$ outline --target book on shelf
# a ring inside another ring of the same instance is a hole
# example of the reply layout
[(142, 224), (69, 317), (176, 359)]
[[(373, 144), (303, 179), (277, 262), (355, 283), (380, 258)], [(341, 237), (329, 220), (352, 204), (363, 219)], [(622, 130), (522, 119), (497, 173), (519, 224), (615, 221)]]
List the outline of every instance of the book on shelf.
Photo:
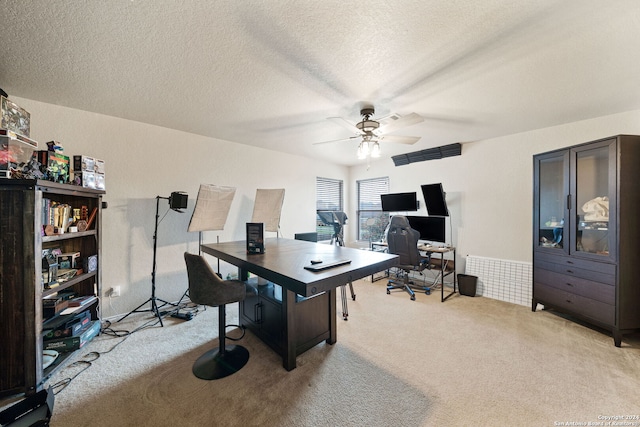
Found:
[(88, 295), (86, 296), (82, 296), (74, 298), (72, 298), (69, 302), (68, 306), (71, 307), (78, 307), (85, 306), (98, 299), (95, 295)]
[(72, 314), (81, 310), (83, 310), (94, 302), (98, 300), (97, 296), (93, 295), (88, 296), (84, 296), (71, 299), (68, 303), (68, 307), (59, 313), (62, 315), (67, 315)]
[(100, 333), (101, 323), (98, 319), (91, 322), (89, 327), (84, 330), (80, 335), (49, 340), (44, 341), (43, 346), (45, 350), (55, 350), (61, 352), (66, 352), (78, 350), (88, 343), (96, 336)]
[(45, 341), (59, 338), (77, 336), (81, 334), (90, 326), (91, 320), (91, 313), (88, 309), (84, 311), (70, 316), (61, 316), (62, 322), (46, 322), (43, 327), (43, 336)]

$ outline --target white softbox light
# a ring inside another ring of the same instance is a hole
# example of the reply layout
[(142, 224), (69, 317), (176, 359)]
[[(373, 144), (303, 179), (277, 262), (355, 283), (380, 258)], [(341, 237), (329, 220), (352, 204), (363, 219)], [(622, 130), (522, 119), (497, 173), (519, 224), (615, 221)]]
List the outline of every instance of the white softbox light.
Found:
[(215, 230), (223, 230), (225, 224), (227, 219), (231, 204), (235, 195), (236, 188), (232, 187), (224, 187), (211, 184), (201, 184), (199, 190), (194, 211), (189, 224), (188, 232)]
[(282, 207), (284, 198), (285, 189), (257, 189), (252, 220), (255, 223), (264, 223), (264, 230), (270, 232), (278, 232)]

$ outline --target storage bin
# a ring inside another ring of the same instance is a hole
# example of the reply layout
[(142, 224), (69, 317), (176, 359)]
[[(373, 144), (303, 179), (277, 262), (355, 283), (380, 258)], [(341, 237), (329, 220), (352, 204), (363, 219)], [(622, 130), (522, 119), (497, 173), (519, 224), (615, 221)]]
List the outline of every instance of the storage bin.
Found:
[(477, 276), (470, 275), (464, 274), (458, 274), (457, 277), (459, 292), (462, 295), (468, 296), (475, 297), (476, 293), (477, 283)]

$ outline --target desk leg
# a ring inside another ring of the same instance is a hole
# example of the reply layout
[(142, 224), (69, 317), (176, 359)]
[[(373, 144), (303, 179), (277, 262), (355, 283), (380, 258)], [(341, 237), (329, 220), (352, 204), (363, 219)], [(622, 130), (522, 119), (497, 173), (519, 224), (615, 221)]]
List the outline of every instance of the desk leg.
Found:
[(451, 292), (445, 297), (444, 292), (444, 282), (445, 272), (444, 253), (441, 254), (441, 278), (442, 282), (441, 291), (441, 302), (443, 302), (457, 292), (456, 272), (455, 268), (456, 254), (455, 248), (453, 251), (453, 263), (454, 267), (453, 271), (448, 274), (453, 274), (453, 291)]
[(327, 294), (329, 302), (329, 311), (328, 315), (329, 327), (329, 338), (325, 341), (331, 345), (335, 344), (337, 340), (337, 311), (336, 292), (336, 288), (331, 290), (327, 291)]
[(284, 328), (284, 343), (285, 345), (283, 357), (283, 366), (288, 372), (296, 368), (296, 333), (295, 314), (296, 294), (292, 291), (283, 289), (283, 303), (282, 308), (286, 317)]

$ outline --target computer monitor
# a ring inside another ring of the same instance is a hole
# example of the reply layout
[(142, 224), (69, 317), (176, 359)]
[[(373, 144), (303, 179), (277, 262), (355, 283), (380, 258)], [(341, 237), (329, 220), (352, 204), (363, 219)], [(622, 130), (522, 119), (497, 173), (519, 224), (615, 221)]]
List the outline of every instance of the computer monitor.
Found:
[(420, 233), (420, 240), (432, 242), (438, 242), (445, 243), (446, 239), (445, 218), (441, 216), (407, 216), (407, 218), (411, 227)]
[(416, 192), (407, 192), (405, 193), (399, 193), (381, 194), (381, 200), (382, 210), (386, 212), (418, 211), (417, 195)]
[(434, 184), (430, 184), (422, 185), (421, 187), (424, 198), (427, 211), (430, 216), (449, 216), (445, 195), (443, 188), (441, 183), (436, 183)]

